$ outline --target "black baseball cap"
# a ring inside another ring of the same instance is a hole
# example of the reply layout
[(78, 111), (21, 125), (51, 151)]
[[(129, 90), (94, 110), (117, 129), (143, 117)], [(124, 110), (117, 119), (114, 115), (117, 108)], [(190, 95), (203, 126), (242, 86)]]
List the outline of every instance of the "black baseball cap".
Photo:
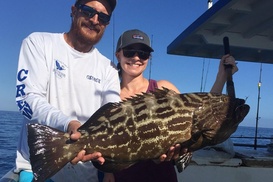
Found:
[[(116, 0), (107, 0), (108, 4), (109, 4), (112, 11), (113, 12), (116, 6)], [(76, 7), (81, 1), (85, 1), (83, 0), (76, 0), (75, 5)]]
[(137, 29), (132, 29), (134, 30), (130, 30), (126, 31), (119, 37), (116, 49), (116, 52), (121, 51), (119, 50), (130, 45), (140, 43), (138, 44), (143, 44), (147, 49), (148, 51), (152, 52), (154, 51), (151, 47), (150, 39), (147, 34)]

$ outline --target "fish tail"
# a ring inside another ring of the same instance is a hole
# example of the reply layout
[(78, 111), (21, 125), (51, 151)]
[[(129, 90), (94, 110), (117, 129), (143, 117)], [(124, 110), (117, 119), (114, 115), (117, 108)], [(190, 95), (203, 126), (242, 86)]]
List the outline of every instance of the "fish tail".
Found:
[(64, 145), (71, 143), (69, 134), (63, 132), (47, 126), (38, 124), (28, 124), (28, 143), (30, 155), (30, 161), (34, 177), (33, 181), (44, 181), (51, 177), (55, 174), (64, 166), (70, 161), (74, 158), (75, 154), (71, 154), (70, 150), (68, 151), (69, 147)]

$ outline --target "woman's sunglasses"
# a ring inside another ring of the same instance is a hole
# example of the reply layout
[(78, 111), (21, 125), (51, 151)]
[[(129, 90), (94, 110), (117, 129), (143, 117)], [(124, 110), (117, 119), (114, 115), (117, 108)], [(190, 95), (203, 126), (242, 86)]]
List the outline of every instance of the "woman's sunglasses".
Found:
[(96, 11), (95, 9), (89, 6), (81, 4), (76, 5), (77, 8), (81, 10), (81, 12), (90, 18), (94, 17), (97, 13), (98, 14), (98, 18), (101, 23), (104, 24), (108, 24), (110, 21), (111, 16), (101, 12)]
[(124, 57), (128, 58), (132, 58), (136, 53), (140, 59), (145, 60), (149, 58), (150, 56), (150, 52), (148, 52), (141, 50), (130, 49), (130, 50), (123, 49), (123, 53)]

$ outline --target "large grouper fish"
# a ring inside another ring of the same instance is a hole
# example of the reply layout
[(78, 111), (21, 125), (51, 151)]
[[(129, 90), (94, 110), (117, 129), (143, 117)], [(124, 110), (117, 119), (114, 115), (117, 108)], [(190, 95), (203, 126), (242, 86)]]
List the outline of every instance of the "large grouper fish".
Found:
[[(167, 89), (159, 89), (152, 93), (144, 93), (133, 97), (121, 102), (115, 103), (109, 103), (103, 106), (94, 113), (78, 130), (81, 134), (81, 138), (76, 141), (71, 141), (69, 134), (44, 125), (36, 124), (28, 124), (28, 143), (30, 150), (30, 160), (34, 176), (34, 181), (43, 181), (51, 177), (76, 156), (79, 151), (84, 149), (88, 153), (101, 152), (106, 162), (102, 165), (94, 164), (98, 169), (105, 172), (113, 172), (121, 170), (139, 161), (150, 159), (158, 159), (160, 155), (166, 153), (170, 147), (176, 144), (180, 144), (182, 148), (188, 148), (189, 153), (207, 146), (218, 144), (229, 138), (231, 134), (235, 132), (239, 124), (247, 114), (249, 110), (249, 106), (245, 104), (245, 100), (236, 98), (232, 98), (227, 95), (222, 94), (204, 93), (194, 93), (178, 94)], [(179, 161), (176, 164), (183, 165), (183, 162)], [(182, 157), (178, 160), (184, 160)]]

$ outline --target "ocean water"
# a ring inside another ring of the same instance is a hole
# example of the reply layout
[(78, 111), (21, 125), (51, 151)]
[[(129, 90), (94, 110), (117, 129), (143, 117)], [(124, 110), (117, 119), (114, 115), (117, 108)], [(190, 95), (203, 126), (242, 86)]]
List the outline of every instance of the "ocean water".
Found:
[[(19, 112), (9, 111), (0, 111), (0, 178), (10, 170), (14, 167), (14, 163), (16, 154), (16, 149), (19, 137), (21, 125), (22, 116)], [(237, 130), (233, 135), (232, 141), (235, 143), (241, 143), (245, 144), (254, 145), (255, 128), (251, 127), (239, 126)], [(258, 128), (257, 137), (258, 135), (257, 145), (262, 145), (264, 146), (272, 141), (269, 139), (272, 138), (273, 132), (273, 128)], [(239, 137), (247, 137), (249, 138), (243, 139)]]
[[(248, 147), (252, 148), (254, 147), (255, 141), (255, 137), (256, 129), (255, 127), (239, 126), (237, 130), (231, 137), (232, 140), (234, 144), (244, 144), (251, 145)], [(264, 128), (258, 127), (256, 137), (256, 146), (265, 148), (268, 147), (266, 145), (272, 142), (273, 142), (273, 128)], [(254, 146), (251, 146), (252, 145)]]
[(0, 178), (5, 174), (11, 169), (14, 167), (15, 160), (16, 154), (16, 149), (18, 142), (22, 120), (23, 116), (18, 112), (10, 111), (0, 111)]

